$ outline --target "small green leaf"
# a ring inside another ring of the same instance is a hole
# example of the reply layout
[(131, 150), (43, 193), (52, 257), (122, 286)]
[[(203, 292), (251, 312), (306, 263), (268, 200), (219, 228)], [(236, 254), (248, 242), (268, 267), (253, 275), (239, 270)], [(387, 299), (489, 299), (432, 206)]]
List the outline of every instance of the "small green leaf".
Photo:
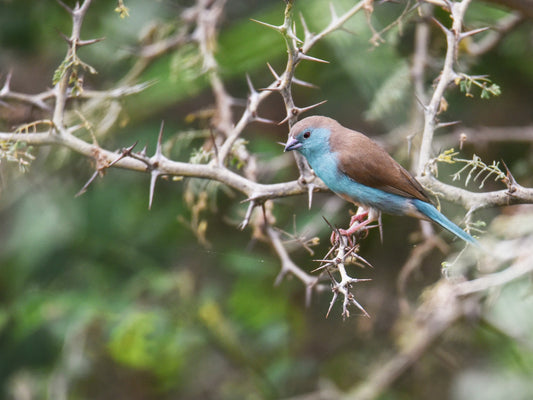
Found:
[(65, 74), (67, 70), (71, 65), (71, 57), (66, 57), (54, 72), (53, 79), (53, 84), (55, 85), (62, 79)]
[(494, 96), (499, 96), (501, 93), (501, 89), (499, 85), (493, 83), (489, 88), (489, 89)]

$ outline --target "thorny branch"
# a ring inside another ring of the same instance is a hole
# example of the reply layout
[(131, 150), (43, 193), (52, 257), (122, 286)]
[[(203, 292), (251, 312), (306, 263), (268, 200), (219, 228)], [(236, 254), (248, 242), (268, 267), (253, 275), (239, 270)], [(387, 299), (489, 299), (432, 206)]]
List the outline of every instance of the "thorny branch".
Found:
[(464, 0), (460, 2), (446, 2), (444, 7), (449, 12), (453, 22), (450, 30), (435, 19), (435, 23), (439, 26), (445, 35), (447, 44), (445, 57), (442, 69), (439, 75), (437, 84), (430, 99), (428, 104), (424, 104), (424, 125), (417, 169), (417, 176), (424, 175), (431, 153), (434, 133), (437, 126), (437, 121), (436, 117), (439, 112), (441, 104), (444, 98), (444, 94), (450, 83), (456, 79), (456, 73), (454, 69), (456, 63), (458, 48), (460, 41), (470, 35), (462, 32), (464, 16), (471, 0)]
[[(361, 311), (364, 316), (370, 317), (368, 313), (356, 299), (352, 291), (353, 285), (359, 282), (368, 281), (371, 279), (359, 279), (350, 277), (346, 270), (347, 264), (353, 264), (360, 267), (371, 266), (367, 261), (357, 254), (359, 248), (359, 244), (353, 244), (355, 238), (348, 238), (339, 234), (337, 229), (337, 240), (324, 259), (316, 260), (322, 264), (314, 271), (322, 271), (321, 274), (327, 274), (330, 278), (332, 287), (333, 295), (326, 317), (329, 315), (340, 293), (342, 297), (342, 317), (345, 319), (351, 315), (348, 306), (352, 305)], [(340, 280), (335, 279), (335, 273), (338, 273)]]
[(60, 1), (57, 2), (72, 16), (72, 31), (70, 37), (65, 36), (68, 46), (67, 54), (65, 59), (56, 73), (60, 71), (59, 75), (53, 79), (57, 81), (54, 87), (54, 97), (55, 103), (53, 112), (52, 121), (57, 129), (63, 129), (66, 102), (68, 97), (67, 94), (69, 87), (69, 82), (73, 79), (77, 79), (72, 74), (76, 69), (79, 64), (84, 65), (79, 59), (77, 55), (77, 49), (83, 45), (89, 45), (97, 42), (97, 40), (82, 41), (80, 36), (81, 34), (81, 28), (87, 11), (92, 1), (93, 0), (84, 0), (81, 6), (77, 2), (74, 8), (70, 8)]

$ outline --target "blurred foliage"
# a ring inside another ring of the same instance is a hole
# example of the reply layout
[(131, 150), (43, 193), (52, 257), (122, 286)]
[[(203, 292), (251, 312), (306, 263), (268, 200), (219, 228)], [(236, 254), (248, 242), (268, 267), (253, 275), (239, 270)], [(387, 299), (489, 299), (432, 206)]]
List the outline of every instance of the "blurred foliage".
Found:
[[(371, 284), (358, 288), (357, 295), (373, 319), (353, 318), (343, 324), (336, 310), (325, 320), (330, 295), (316, 296), (306, 309), (302, 284), (290, 279), (273, 288), (280, 261), (263, 244), (237, 229), (247, 205), (235, 204), (235, 193), (201, 180), (158, 181), (152, 211), (148, 211), (148, 176), (117, 170), (110, 171), (79, 198), (73, 198), (92, 173), (91, 164), (64, 149), (32, 149), (36, 158), (24, 176), (1, 159), (0, 224), (0, 397), (14, 399), (30, 398), (115, 399), (195, 398), (238, 399), (278, 398), (310, 392), (330, 382), (344, 390), (365, 379), (368, 366), (382, 361), (375, 357), (394, 350), (394, 330), (398, 319), (395, 279), (409, 248), (408, 234), (416, 228), (414, 222), (385, 217), (385, 245), (374, 236), (366, 240), (362, 255), (377, 265)], [(443, 398), (525, 399), (532, 397), (533, 349), (530, 284), (517, 281), (488, 304), (484, 322), (464, 321), (384, 397), (388, 399)], [(345, 124), (377, 134), (407, 122), (412, 100), (408, 71), (416, 12), (407, 12), (404, 20), (381, 33), (387, 43), (375, 46), (368, 42), (372, 35), (364, 12), (352, 19), (343, 31), (334, 33), (313, 49), (312, 55), (329, 60), (331, 64), (301, 64), (296, 77), (318, 84), (322, 89), (295, 88), (295, 100), (299, 107), (328, 99), (318, 112), (336, 117)], [(161, 118), (166, 120), (165, 153), (182, 160), (203, 156), (201, 146), (207, 133), (204, 119), (194, 113), (208, 110), (213, 103), (196, 46), (188, 45), (155, 61), (144, 73), (141, 80), (155, 83), (142, 93), (123, 101), (122, 126), (114, 128), (102, 145), (109, 148), (128, 146), (137, 140), (153, 152)], [(35, 93), (49, 86), (67, 48), (56, 31), (69, 32), (69, 17), (54, 1), (0, 0), (0, 75), (13, 70), (13, 89)], [(473, 73), (488, 74), (504, 94), (490, 101), (465, 97), (459, 90), (450, 94), (450, 119), (462, 119), (466, 124), (509, 125), (531, 122), (533, 74), (530, 24), (525, 24), (507, 37), (493, 52), (471, 62)], [(122, 78), (132, 65), (139, 36), (153, 24), (171, 31), (182, 9), (191, 2), (126, 0), (129, 16), (123, 19), (114, 11), (118, 2), (94, 2), (84, 24), (83, 37), (107, 37), (102, 43), (80, 50), (80, 57), (95, 67), (99, 74), (86, 77), (86, 86), (106, 89)], [(283, 11), (283, 1), (229, 1), (216, 55), (232, 96), (246, 98), (245, 72), (250, 74), (256, 87), (267, 86), (272, 79), (266, 63), (281, 71), (286, 53), (280, 36), (254, 23), (249, 18), (280, 24)], [(295, 167), (271, 177), (267, 163), (279, 156), (285, 128), (251, 125), (245, 137), (261, 164), (262, 178), (270, 182), (295, 177)], [(479, 153), (484, 160), (504, 158), (523, 185), (531, 185), (531, 147), (502, 144), (500, 148), (482, 148)], [(317, 195), (311, 214), (300, 199), (278, 200), (275, 215), (290, 233), (295, 212), (297, 229), (313, 218), (319, 218), (327, 195)], [(311, 30), (319, 30), (330, 21), (326, 3), (318, 0), (296, 1)], [(374, 12), (371, 23), (378, 32), (391, 24), (406, 6), (400, 2), (384, 2)], [(473, 2), (467, 22), (475, 26), (492, 25), (504, 12), (480, 2)], [(411, 296), (438, 277), (442, 256), (437, 253), (414, 281)], [(263, 116), (280, 120), (285, 116), (280, 99), (273, 96), (260, 108)], [(306, 252), (300, 250), (295, 259), (309, 271), (316, 267)], [(1, 113), (0, 127), (10, 126), (16, 112)], [(349, 0), (333, 1), (339, 13), (353, 4)], [(433, 43), (434, 57), (441, 56), (443, 43)], [(200, 193), (217, 193), (201, 202)], [(347, 213), (327, 218), (345, 220)], [(204, 236), (194, 235), (201, 223)], [(322, 241), (329, 236), (324, 223)], [(326, 246), (316, 248), (319, 258)]]

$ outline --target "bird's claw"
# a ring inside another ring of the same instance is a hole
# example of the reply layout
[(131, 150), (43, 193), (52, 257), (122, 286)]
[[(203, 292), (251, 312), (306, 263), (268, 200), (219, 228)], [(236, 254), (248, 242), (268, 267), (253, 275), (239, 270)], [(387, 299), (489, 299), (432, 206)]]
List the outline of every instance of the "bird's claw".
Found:
[(341, 236), (345, 236), (347, 238), (349, 246), (353, 246), (353, 239), (349, 234), (348, 235), (346, 230), (342, 229), (336, 229), (332, 231), (330, 238), (330, 243), (333, 245), (339, 243), (340, 239)]
[(359, 213), (352, 216), (350, 221), (350, 225), (348, 229), (337, 229), (332, 232), (330, 239), (331, 244), (333, 245), (339, 241), (341, 236), (345, 236), (347, 239), (350, 246), (353, 246), (354, 238), (354, 234), (360, 231), (364, 231), (365, 237), (368, 232), (369, 224), (374, 220), (369, 217), (369, 211), (364, 211), (363, 213)]
[(358, 233), (358, 238), (365, 239), (368, 234), (368, 230), (377, 226), (378, 225), (367, 226), (361, 227), (353, 232), (349, 232), (351, 230), (339, 229), (332, 231), (330, 238), (330, 243), (333, 245), (337, 244), (340, 240), (340, 236), (343, 236), (347, 238), (348, 243), (350, 247), (353, 247), (355, 240), (355, 234)]

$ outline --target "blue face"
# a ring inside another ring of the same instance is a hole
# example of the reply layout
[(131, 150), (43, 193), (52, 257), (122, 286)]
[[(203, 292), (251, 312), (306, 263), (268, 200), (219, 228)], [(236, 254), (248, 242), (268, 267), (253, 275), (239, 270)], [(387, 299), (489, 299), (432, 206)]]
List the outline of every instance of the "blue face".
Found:
[(325, 128), (306, 128), (294, 138), (302, 145), (296, 148), (297, 150), (304, 155), (311, 164), (315, 158), (319, 158), (330, 152), (330, 147), (329, 143), (330, 131)]

